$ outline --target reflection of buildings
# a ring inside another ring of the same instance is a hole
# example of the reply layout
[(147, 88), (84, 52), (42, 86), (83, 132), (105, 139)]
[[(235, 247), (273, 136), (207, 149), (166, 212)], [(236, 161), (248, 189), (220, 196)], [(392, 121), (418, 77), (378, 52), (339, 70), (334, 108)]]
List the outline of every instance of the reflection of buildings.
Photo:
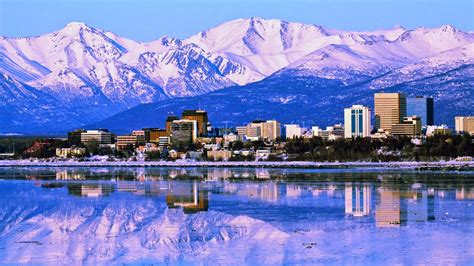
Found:
[(371, 199), (372, 191), (371, 187), (367, 184), (355, 184), (347, 183), (345, 187), (345, 213), (350, 214), (356, 217), (361, 217), (369, 215), (371, 210)]
[(391, 227), (403, 225), (413, 222), (423, 222), (435, 220), (434, 210), (435, 206), (434, 197), (434, 191), (422, 190), (423, 191), (411, 190), (390, 189), (384, 188), (379, 191), (379, 197), (376, 208), (376, 226), (381, 227)]
[(211, 180), (228, 179), (232, 177), (232, 171), (228, 169), (224, 168), (211, 168), (207, 170), (207, 180)]
[(456, 200), (474, 199), (474, 189), (466, 188), (456, 189)]
[(85, 180), (86, 178), (84, 173), (77, 172), (59, 171), (60, 172), (56, 172), (56, 180)]
[(400, 190), (392, 190), (382, 189), (379, 193), (379, 199), (377, 203), (376, 210), (376, 227), (397, 227), (401, 225), (406, 221), (406, 213), (405, 209), (401, 205), (402, 203), (400, 199)]
[(272, 181), (260, 183), (231, 183), (229, 182), (225, 184), (223, 188), (225, 192), (232, 193), (249, 198), (254, 199), (259, 199), (263, 201), (270, 202), (276, 202), (284, 192), (283, 190), (286, 189), (286, 186), (280, 185)]
[(434, 212), (434, 192), (430, 192), (425, 190), (426, 191), (407, 191), (405, 195), (401, 194), (407, 199), (407, 222), (418, 222), (431, 221), (435, 219)]
[(69, 194), (72, 195), (90, 197), (94, 197), (107, 196), (115, 190), (113, 184), (69, 184), (67, 185)]
[(166, 203), (169, 208), (176, 208), (180, 207), (183, 208), (183, 212), (187, 214), (194, 213), (201, 211), (208, 211), (208, 192), (199, 188), (197, 181), (192, 183), (170, 183), (168, 194), (166, 197)]

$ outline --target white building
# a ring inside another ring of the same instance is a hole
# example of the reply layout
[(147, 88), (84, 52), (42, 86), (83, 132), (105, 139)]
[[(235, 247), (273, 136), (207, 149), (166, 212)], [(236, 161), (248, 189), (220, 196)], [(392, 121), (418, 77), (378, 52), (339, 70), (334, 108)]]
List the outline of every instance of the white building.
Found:
[(312, 126), (311, 130), (313, 138), (314, 137), (315, 137), (319, 136), (320, 130), (321, 129), (317, 126)]
[(81, 142), (84, 143), (88, 143), (107, 144), (111, 144), (112, 142), (112, 134), (106, 130), (88, 130), (85, 132), (81, 133)]
[(352, 107), (344, 109), (344, 134), (345, 138), (360, 137), (369, 137), (371, 130), (371, 113), (369, 108), (361, 105), (353, 105)]
[(301, 137), (301, 127), (297, 124), (286, 124), (288, 125), (284, 125), (284, 127), (285, 135), (286, 139), (292, 139), (296, 137), (298, 138)]
[(447, 125), (443, 124), (441, 125), (428, 125), (426, 128), (426, 136), (429, 137), (439, 134), (442, 135), (449, 135), (451, 132)]

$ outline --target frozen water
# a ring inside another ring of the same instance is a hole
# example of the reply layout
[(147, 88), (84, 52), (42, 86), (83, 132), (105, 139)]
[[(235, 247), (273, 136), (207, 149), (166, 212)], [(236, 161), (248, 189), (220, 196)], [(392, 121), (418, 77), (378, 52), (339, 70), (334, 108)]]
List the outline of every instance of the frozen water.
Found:
[(173, 264), (342, 264), (469, 264), (474, 262), (474, 204), (473, 172), (424, 172), (409, 170), (346, 170), (210, 168), (102, 168), (0, 168), (0, 259), (3, 263), (68, 264), (168, 263)]

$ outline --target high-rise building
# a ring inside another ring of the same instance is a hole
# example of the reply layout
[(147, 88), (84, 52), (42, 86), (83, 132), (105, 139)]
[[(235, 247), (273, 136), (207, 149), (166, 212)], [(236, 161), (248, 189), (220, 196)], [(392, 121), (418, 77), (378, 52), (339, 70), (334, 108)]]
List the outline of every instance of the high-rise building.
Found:
[(301, 133), (302, 131), (301, 127), (297, 124), (288, 124), (283, 126), (282, 130), (283, 128), (282, 136), (287, 139), (292, 139), (296, 137), (297, 138), (301, 137)]
[(177, 116), (171, 115), (173, 116), (168, 116), (166, 120), (166, 127), (165, 125), (166, 134), (169, 136), (171, 133), (171, 123), (176, 120), (179, 120), (179, 117)]
[(380, 130), (391, 132), (392, 128), (392, 125), (401, 123), (403, 118), (406, 117), (406, 98), (405, 94), (401, 93), (375, 93), (374, 99), (375, 113), (375, 127), (377, 130), (382, 129)]
[(257, 139), (261, 139), (265, 140), (272, 141), (281, 136), (281, 130), (280, 128), (281, 126), (279, 122), (275, 120), (255, 120), (247, 125), (246, 130), (246, 136), (250, 139), (256, 140)]
[(434, 109), (433, 98), (429, 97), (419, 96), (414, 97), (408, 97), (406, 100), (406, 109), (407, 107), (406, 116), (416, 116), (420, 117), (423, 126), (432, 125), (434, 124)]
[(112, 142), (112, 135), (108, 130), (102, 129), (98, 129), (100, 130), (87, 130), (86, 132), (82, 132), (81, 135), (81, 142), (84, 143), (88, 143), (107, 144), (111, 144)]
[(182, 119), (193, 120), (197, 122), (198, 133), (198, 137), (207, 136), (208, 117), (208, 115), (206, 111), (200, 110), (184, 110), (182, 114)]
[(473, 135), (474, 135), (474, 116), (458, 116), (456, 117), (455, 118), (455, 129), (457, 133), (465, 132), (470, 134)]
[(396, 124), (392, 125), (392, 129), (391, 134), (395, 135), (418, 136), (422, 134), (421, 129), (422, 128), (421, 124), (421, 120), (419, 117), (415, 116), (410, 116), (412, 117), (405, 117), (401, 123)]
[(362, 137), (369, 137), (371, 132), (371, 113), (369, 108), (361, 105), (354, 105), (350, 108), (344, 108), (344, 134), (345, 138)]
[(196, 140), (198, 136), (197, 121), (193, 120), (183, 119), (178, 120), (174, 120), (170, 126), (171, 134), (171, 142), (175, 145), (182, 145), (186, 146), (190, 144)]

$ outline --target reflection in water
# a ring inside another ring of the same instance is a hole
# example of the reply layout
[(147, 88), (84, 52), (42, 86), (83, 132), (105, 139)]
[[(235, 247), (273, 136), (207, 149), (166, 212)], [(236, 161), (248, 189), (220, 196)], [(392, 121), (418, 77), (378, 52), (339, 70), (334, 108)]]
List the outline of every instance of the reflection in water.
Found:
[(387, 188), (381, 188), (378, 192), (378, 199), (376, 207), (376, 225), (379, 227), (396, 227), (402, 225), (406, 220), (406, 209), (403, 207), (407, 206), (401, 202), (400, 197), (400, 191), (395, 189), (390, 190)]
[(71, 195), (89, 197), (94, 197), (109, 196), (110, 194), (111, 193), (115, 191), (115, 187), (111, 184), (67, 184), (68, 192)]
[(370, 215), (371, 207), (371, 201), (372, 189), (370, 185), (366, 184), (350, 183), (346, 183), (345, 188), (345, 213), (352, 215), (356, 217), (361, 217), (365, 216)]
[(456, 190), (456, 199), (460, 200), (473, 199), (474, 199), (474, 189), (472, 188), (466, 188), (462, 187), (462, 188)]
[[(314, 264), (343, 262), (361, 264), (416, 264), (434, 262), (442, 264), (461, 264), (474, 258), (464, 254), (474, 254), (474, 243), (460, 240), (474, 227), (473, 186), (471, 173), (457, 175), (394, 172), (390, 173), (319, 171), (283, 169), (254, 169), (198, 168), (182, 169), (166, 168), (110, 169), (104, 168), (88, 170), (75, 168), (59, 170), (15, 170), (14, 177), (21, 180), (3, 180), (0, 189), (0, 261), (8, 263), (20, 262), (38, 264), (56, 263), (117, 264), (124, 263), (153, 264), (157, 263), (206, 264), (257, 264), (262, 261), (278, 264)], [(402, 252), (409, 254), (402, 258), (398, 255)]]
[(166, 197), (166, 201), (168, 208), (175, 208), (179, 207), (183, 208), (184, 213), (188, 214), (192, 213), (196, 213), (200, 211), (208, 211), (208, 194), (206, 190), (200, 189), (196, 181), (192, 183), (171, 183)]

